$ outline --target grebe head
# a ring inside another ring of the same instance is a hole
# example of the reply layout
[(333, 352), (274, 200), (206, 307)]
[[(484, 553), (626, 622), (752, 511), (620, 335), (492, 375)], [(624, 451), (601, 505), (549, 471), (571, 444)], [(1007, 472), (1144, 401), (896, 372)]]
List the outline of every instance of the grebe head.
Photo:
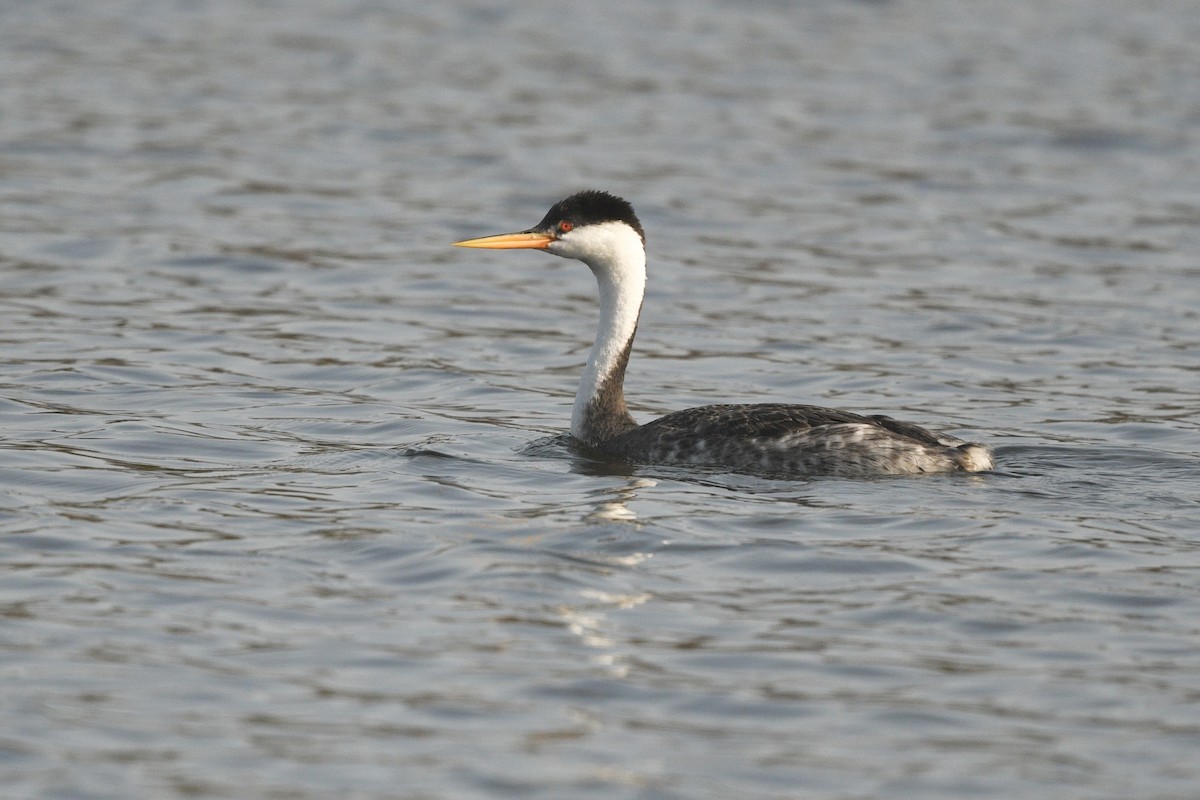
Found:
[(587, 190), (573, 195), (555, 204), (537, 225), (524, 231), (483, 237), (456, 242), (455, 246), (496, 249), (539, 249), (558, 256), (581, 260), (597, 271), (608, 273), (623, 266), (640, 262), (644, 270), (645, 250), (645, 233), (631, 205), (623, 199), (603, 191)]

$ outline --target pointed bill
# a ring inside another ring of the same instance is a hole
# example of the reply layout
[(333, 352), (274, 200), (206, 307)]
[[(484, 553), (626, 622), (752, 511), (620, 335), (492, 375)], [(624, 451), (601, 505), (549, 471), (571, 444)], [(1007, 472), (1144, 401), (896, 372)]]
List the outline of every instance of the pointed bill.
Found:
[(555, 239), (551, 234), (532, 232), (516, 232), (482, 237), (455, 242), (453, 246), (476, 248), (499, 249), (546, 249)]

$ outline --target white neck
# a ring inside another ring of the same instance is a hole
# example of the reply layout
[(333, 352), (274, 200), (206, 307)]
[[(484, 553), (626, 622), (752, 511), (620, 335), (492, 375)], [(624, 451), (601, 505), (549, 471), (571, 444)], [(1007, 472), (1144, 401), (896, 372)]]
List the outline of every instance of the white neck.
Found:
[(597, 334), (578, 387), (573, 409), (571, 431), (576, 438), (595, 444), (597, 430), (605, 431), (613, 419), (628, 420), (623, 394), (624, 370), (632, 338), (636, 331), (646, 284), (646, 255), (641, 237), (630, 227), (622, 223), (605, 223), (579, 228), (550, 247), (551, 253), (583, 260), (596, 276), (599, 290), (599, 316)]

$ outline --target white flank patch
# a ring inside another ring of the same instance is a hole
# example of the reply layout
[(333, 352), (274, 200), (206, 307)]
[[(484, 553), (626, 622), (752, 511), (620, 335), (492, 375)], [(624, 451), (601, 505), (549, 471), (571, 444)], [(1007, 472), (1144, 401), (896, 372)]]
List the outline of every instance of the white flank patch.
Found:
[(971, 445), (960, 451), (964, 454), (963, 465), (963, 469), (970, 472), (987, 471), (993, 469), (994, 465), (994, 459), (989, 449), (980, 445)]

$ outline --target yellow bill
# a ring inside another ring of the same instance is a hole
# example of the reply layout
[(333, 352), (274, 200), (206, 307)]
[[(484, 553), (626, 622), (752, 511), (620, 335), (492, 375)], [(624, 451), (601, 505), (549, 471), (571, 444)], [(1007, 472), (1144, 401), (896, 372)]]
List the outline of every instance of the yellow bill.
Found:
[(554, 241), (555, 237), (546, 233), (528, 232), (519, 232), (494, 235), (460, 241), (453, 243), (454, 246), (476, 248), (499, 249), (546, 249), (550, 243)]

